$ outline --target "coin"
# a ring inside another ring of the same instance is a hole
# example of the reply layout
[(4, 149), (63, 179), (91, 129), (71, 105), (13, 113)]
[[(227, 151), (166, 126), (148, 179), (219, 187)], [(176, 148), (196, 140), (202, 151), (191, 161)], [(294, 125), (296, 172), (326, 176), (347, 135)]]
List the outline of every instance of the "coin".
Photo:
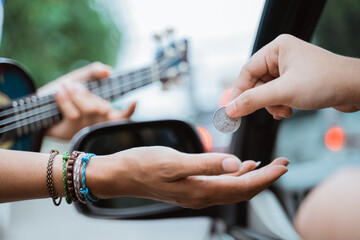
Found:
[(215, 111), (215, 112), (213, 116), (213, 123), (216, 129), (221, 132), (224, 133), (232, 133), (236, 131), (240, 126), (241, 122), (241, 118), (233, 118), (229, 117), (226, 113), (226, 106), (224, 106), (219, 108)]

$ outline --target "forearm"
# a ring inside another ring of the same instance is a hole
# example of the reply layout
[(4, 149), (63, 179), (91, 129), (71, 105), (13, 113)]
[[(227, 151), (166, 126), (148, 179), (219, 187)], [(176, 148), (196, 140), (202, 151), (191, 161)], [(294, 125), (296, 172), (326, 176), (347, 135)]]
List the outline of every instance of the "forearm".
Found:
[[(49, 158), (49, 154), (27, 152), (7, 150), (0, 149), (0, 202), (5, 202), (49, 197), (46, 184), (47, 169), (47, 165)], [(65, 195), (64, 191), (62, 169), (62, 155), (57, 155), (54, 161), (53, 168), (54, 186), (56, 195), (61, 197)]]
[[(87, 196), (89, 192), (94, 196), (101, 199), (127, 196), (148, 198), (167, 202), (190, 208), (202, 208), (215, 205), (232, 203), (249, 199), (259, 192), (263, 190), (287, 171), (288, 160), (279, 158), (267, 166), (252, 172), (257, 166), (254, 161), (247, 161), (243, 163), (233, 155), (219, 153), (197, 154), (185, 154), (169, 148), (159, 147), (145, 147), (129, 149), (111, 155), (95, 156), (88, 160), (83, 154), (81, 160), (86, 166), (84, 171), (73, 168), (72, 173), (80, 176), (80, 182), (73, 186), (66, 186), (74, 200)], [(0, 150), (0, 202), (6, 202), (30, 199), (49, 198), (47, 187), (47, 167), (49, 159), (49, 154), (36, 153), (7, 150)], [(65, 193), (63, 181), (63, 166), (62, 155), (57, 155), (53, 163), (53, 173), (55, 196), (64, 197)], [(86, 189), (79, 191), (78, 187), (83, 187), (81, 177), (84, 172), (86, 179)], [(75, 163), (78, 168), (79, 160), (78, 155)], [(71, 156), (71, 163), (69, 159), (67, 164), (72, 164), (74, 160)]]

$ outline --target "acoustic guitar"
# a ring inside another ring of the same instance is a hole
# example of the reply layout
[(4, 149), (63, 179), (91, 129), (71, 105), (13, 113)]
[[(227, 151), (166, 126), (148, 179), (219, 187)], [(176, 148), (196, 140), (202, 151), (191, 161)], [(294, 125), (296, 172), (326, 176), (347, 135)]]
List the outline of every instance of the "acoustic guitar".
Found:
[[(62, 119), (62, 114), (56, 102), (54, 93), (42, 96), (37, 95), (32, 79), (20, 64), (13, 60), (0, 58), (0, 148), (27, 151), (39, 151), (41, 146), (44, 130)], [(94, 94), (110, 101), (121, 96), (126, 93), (150, 84), (156, 81), (161, 81), (165, 87), (169, 82), (180, 77), (180, 75), (188, 71), (187, 53), (188, 45), (186, 40), (180, 40), (182, 41), (172, 42), (165, 47), (158, 47), (155, 58), (155, 61), (147, 66), (131, 71), (121, 73), (100, 81), (94, 80), (83, 84)]]

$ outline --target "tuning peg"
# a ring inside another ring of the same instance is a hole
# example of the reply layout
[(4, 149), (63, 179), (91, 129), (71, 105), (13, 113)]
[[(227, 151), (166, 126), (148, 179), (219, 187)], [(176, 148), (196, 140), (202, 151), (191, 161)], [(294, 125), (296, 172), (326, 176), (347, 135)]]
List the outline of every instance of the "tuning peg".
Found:
[(153, 38), (155, 41), (156, 42), (159, 44), (161, 43), (162, 39), (162, 38), (161, 34), (155, 33), (153, 36)]
[(175, 31), (174, 28), (167, 28), (165, 32), (167, 36), (172, 36), (173, 35)]
[(175, 32), (173, 28), (167, 28), (165, 31), (164, 35), (165, 35), (167, 43), (170, 45), (168, 46), (175, 47), (174, 38), (174, 32)]

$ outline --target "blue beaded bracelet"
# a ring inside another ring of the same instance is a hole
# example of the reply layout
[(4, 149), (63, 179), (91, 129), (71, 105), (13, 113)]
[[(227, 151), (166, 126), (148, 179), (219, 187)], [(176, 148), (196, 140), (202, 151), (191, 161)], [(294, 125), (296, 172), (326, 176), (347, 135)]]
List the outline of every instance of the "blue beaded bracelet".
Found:
[(86, 164), (89, 163), (91, 157), (96, 156), (96, 155), (91, 153), (87, 153), (82, 156), (81, 161), (83, 162), (82, 175), (82, 188), (80, 189), (81, 195), (82, 193), (87, 203), (93, 203), (98, 201), (99, 199), (96, 197), (91, 195), (91, 194), (89, 190), (86, 186), (86, 180), (85, 176)]

